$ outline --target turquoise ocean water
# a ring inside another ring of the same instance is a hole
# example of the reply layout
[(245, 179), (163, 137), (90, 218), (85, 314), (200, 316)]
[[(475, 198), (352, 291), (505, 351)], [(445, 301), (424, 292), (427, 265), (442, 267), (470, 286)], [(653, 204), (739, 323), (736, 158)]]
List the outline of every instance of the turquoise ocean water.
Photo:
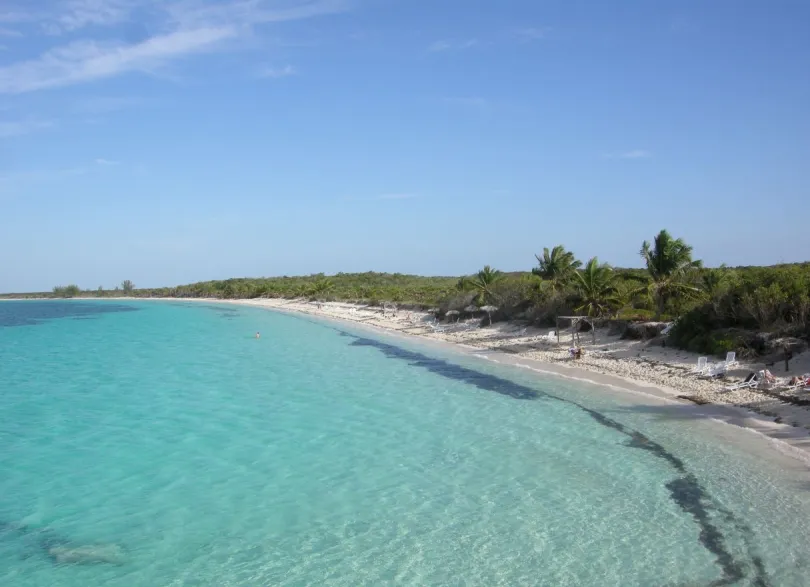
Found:
[[(303, 586), (307, 585), (596, 586), (807, 585), (810, 571), (809, 487), (796, 483), (778, 463), (756, 458), (711, 433), (719, 424), (666, 418), (585, 384), (508, 369), (476, 359), (346, 327), (245, 307), (179, 302), (0, 302), (0, 585), (18, 587)], [(55, 554), (115, 552), (111, 563), (73, 564)]]

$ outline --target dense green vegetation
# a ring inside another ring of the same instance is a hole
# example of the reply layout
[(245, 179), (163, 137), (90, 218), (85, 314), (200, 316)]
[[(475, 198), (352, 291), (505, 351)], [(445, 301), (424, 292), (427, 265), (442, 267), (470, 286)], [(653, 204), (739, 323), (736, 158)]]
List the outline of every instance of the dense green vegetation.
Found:
[(643, 269), (616, 269), (594, 257), (583, 263), (561, 244), (536, 255), (537, 265), (525, 272), (505, 273), (487, 266), (474, 275), (459, 277), (425, 277), (397, 274), (373, 273), (264, 278), (239, 278), (163, 288), (139, 289), (128, 279), (113, 290), (82, 291), (75, 285), (55, 287), (51, 293), (29, 294), (25, 297), (126, 296), (230, 299), (235, 298), (302, 298), (314, 300), (336, 300), (379, 305), (389, 302), (404, 306), (439, 309), (439, 317), (452, 310), (465, 315), (471, 306), (490, 306), (492, 320), (519, 320), (538, 325), (553, 325), (558, 315), (586, 314), (600, 320), (678, 320), (669, 337), (672, 344), (698, 352), (719, 353), (734, 349), (751, 350), (753, 333), (764, 332), (808, 338), (810, 334), (810, 263), (766, 267), (704, 268), (688, 244), (663, 230), (649, 242), (643, 242), (639, 253)]

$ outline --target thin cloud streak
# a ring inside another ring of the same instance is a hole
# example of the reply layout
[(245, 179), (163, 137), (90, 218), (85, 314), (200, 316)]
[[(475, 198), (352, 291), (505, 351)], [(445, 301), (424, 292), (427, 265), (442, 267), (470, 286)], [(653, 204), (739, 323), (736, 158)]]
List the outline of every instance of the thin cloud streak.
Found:
[(172, 23), (180, 27), (188, 27), (211, 26), (217, 23), (228, 22), (238, 25), (249, 26), (268, 23), (299, 20), (347, 11), (351, 5), (347, 0), (314, 0), (302, 2), (283, 8), (272, 8), (271, 3), (261, 0), (236, 0), (229, 2), (197, 0), (188, 0), (170, 4), (166, 9)]
[(0, 22), (38, 22), (46, 33), (56, 34), (84, 29), (114, 26), (126, 22), (138, 11), (147, 10), (151, 17), (150, 29), (163, 31), (140, 42), (128, 44), (103, 42), (87, 39), (52, 48), (36, 58), (0, 67), (0, 94), (17, 94), (72, 85), (134, 72), (156, 75), (173, 61), (195, 54), (226, 49), (239, 39), (250, 36), (255, 25), (304, 19), (346, 11), (350, 6), (346, 0), (292, 0), (281, 7), (269, 0), (175, 0), (164, 3), (153, 0), (68, 0), (59, 6), (62, 10), (36, 14), (19, 11), (0, 13)]
[(115, 166), (120, 164), (120, 162), (118, 161), (110, 160), (102, 158), (97, 158), (94, 162), (98, 165), (105, 166)]
[(527, 28), (518, 29), (514, 31), (513, 36), (518, 40), (522, 42), (530, 42), (545, 39), (551, 29), (547, 27), (529, 27)]
[(400, 200), (417, 198), (418, 196), (417, 194), (407, 193), (392, 193), (390, 194), (383, 194), (376, 197), (375, 200)]
[(151, 105), (153, 102), (134, 96), (96, 96), (78, 100), (72, 107), (73, 111), (83, 114), (94, 114), (92, 115), (106, 114), (132, 108)]
[(29, 134), (54, 127), (54, 122), (39, 120), (22, 120), (20, 121), (12, 121), (0, 122), (0, 138), (9, 138)]
[(368, 202), (373, 201), (390, 201), (414, 199), (420, 197), (418, 194), (403, 192), (401, 193), (389, 193), (368, 197), (347, 197), (342, 199), (345, 201), (364, 201)]
[(428, 47), (428, 51), (433, 52), (442, 52), (446, 51), (470, 49), (478, 45), (478, 39), (469, 39), (464, 41), (452, 40), (437, 40)]
[(646, 150), (638, 149), (629, 151), (617, 153), (611, 153), (603, 155), (604, 158), (611, 159), (644, 159), (652, 157), (652, 153)]
[(443, 99), (446, 104), (457, 107), (477, 110), (481, 110), (485, 109), (489, 106), (489, 102), (484, 97), (471, 96), (473, 97), (447, 97)]
[(291, 65), (287, 65), (281, 68), (267, 67), (261, 70), (258, 75), (259, 78), (271, 78), (271, 79), (287, 77), (297, 75), (297, 70)]
[(65, 86), (114, 76), (127, 72), (136, 71), (149, 72), (166, 64), (168, 60), (204, 51), (219, 43), (236, 35), (237, 31), (231, 27), (180, 31), (152, 38), (141, 43), (127, 46), (113, 45), (102, 45), (92, 41), (80, 41), (49, 51), (37, 59), (0, 68), (0, 94), (18, 94), (32, 91)]
[(48, 23), (45, 27), (46, 32), (53, 34), (58, 34), (62, 32), (71, 32), (89, 26), (107, 26), (125, 22), (135, 8), (146, 3), (135, 0), (68, 0), (65, 4), (66, 10), (56, 18), (56, 23)]

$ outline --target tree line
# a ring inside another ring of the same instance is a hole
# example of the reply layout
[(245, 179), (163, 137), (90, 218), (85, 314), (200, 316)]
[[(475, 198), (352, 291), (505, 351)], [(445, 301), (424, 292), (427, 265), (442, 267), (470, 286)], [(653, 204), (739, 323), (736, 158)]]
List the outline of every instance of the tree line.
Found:
[(699, 352), (715, 353), (740, 347), (744, 331), (766, 331), (810, 338), (810, 263), (780, 265), (768, 267), (707, 268), (693, 256), (692, 246), (662, 230), (650, 241), (642, 242), (639, 252), (643, 267), (639, 269), (615, 268), (595, 257), (583, 262), (562, 245), (546, 248), (535, 256), (535, 266), (524, 272), (506, 273), (487, 266), (475, 274), (461, 277), (428, 277), (370, 272), (366, 273), (265, 278), (241, 278), (193, 283), (174, 287), (138, 289), (127, 279), (114, 289), (83, 290), (76, 285), (60, 286), (39, 297), (119, 296), (234, 299), (239, 298), (274, 298), (347, 301), (377, 305), (392, 303), (407, 307), (437, 310), (440, 317), (451, 311), (464, 313), (471, 305), (497, 307), (490, 315), (495, 320), (521, 320), (529, 324), (553, 326), (557, 315), (585, 314), (598, 320), (661, 321), (678, 320), (669, 338), (675, 345)]

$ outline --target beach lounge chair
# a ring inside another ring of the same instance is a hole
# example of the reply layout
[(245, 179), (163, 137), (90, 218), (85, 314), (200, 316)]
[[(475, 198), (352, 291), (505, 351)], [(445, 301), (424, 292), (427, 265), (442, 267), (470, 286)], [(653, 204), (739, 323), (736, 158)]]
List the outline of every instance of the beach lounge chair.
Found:
[(729, 352), (728, 351), (725, 361), (726, 367), (729, 368), (739, 365), (736, 359), (736, 353), (733, 351)]
[(746, 378), (741, 382), (736, 383), (732, 385), (724, 387), (724, 391), (732, 391), (749, 388), (756, 388), (759, 384), (759, 375), (754, 372), (750, 372)]
[(711, 378), (720, 377), (726, 374), (727, 370), (727, 366), (724, 362), (711, 364), (701, 375), (702, 377)]
[(698, 360), (697, 365), (693, 371), (693, 373), (700, 375), (704, 374), (708, 368), (708, 357), (699, 357)]
[(804, 375), (794, 383), (787, 382), (782, 389), (784, 391), (796, 391), (800, 390), (804, 388), (810, 388), (810, 376)]
[(664, 336), (668, 336), (675, 324), (676, 323), (672, 322), (667, 325), (662, 331), (661, 329), (660, 335)]

